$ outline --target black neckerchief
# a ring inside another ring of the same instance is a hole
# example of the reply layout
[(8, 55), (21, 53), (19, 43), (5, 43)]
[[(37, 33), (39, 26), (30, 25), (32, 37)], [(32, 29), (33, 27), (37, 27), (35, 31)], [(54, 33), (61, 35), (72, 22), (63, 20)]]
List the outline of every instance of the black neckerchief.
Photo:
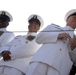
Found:
[(29, 35), (29, 37), (28, 35), (26, 39), (30, 41), (31, 41), (36, 37), (32, 35)]

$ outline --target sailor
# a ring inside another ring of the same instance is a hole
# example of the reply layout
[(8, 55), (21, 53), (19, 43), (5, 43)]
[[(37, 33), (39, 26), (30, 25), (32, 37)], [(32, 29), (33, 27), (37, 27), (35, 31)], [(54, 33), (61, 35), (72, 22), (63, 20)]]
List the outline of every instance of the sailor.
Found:
[(33, 15), (30, 16), (28, 20), (29, 25), (28, 26), (28, 30), (27, 35), (20, 36), (16, 36), (14, 40), (13, 38), (13, 41), (12, 41), (8, 44), (0, 48), (0, 52), (3, 58), (4, 59), (0, 60), (0, 74), (5, 75), (25, 75), (27, 70), (29, 66), (29, 63), (32, 57), (35, 53), (40, 47), (42, 45), (38, 45), (35, 41), (36, 36), (38, 31), (43, 24), (43, 22), (41, 21), (43, 21), (41, 17), (38, 15), (33, 14)]
[(9, 24), (13, 19), (12, 15), (8, 12), (6, 11), (2, 11), (4, 10), (0, 11), (0, 48), (1, 46), (6, 44), (12, 40), (13, 40), (13, 39), (15, 36), (13, 32), (7, 31), (7, 26), (8, 28)]
[(74, 49), (74, 45), (73, 47), (74, 43), (76, 45), (74, 38), (73, 40), (74, 31), (76, 27), (76, 15), (74, 14), (72, 15), (65, 15), (66, 26), (65, 27), (61, 27), (55, 24), (51, 24), (46, 27), (38, 34), (36, 38), (36, 42), (39, 44), (43, 44), (38, 50), (33, 57), (31, 63), (30, 61), (30, 66), (26, 74), (27, 75), (68, 75), (72, 66), (73, 63), (69, 55), (69, 52)]

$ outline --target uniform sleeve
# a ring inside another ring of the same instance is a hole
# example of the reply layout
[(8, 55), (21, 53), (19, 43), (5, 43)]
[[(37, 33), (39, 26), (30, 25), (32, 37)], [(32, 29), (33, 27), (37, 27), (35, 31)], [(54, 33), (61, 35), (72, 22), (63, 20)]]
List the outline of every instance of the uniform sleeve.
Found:
[(59, 34), (58, 32), (54, 32), (54, 27), (51, 25), (49, 25), (39, 33), (36, 38), (36, 42), (39, 44), (48, 43), (52, 42), (52, 43), (56, 42)]
[(0, 53), (3, 51), (8, 50), (6, 51), (10, 50), (11, 45), (12, 41), (13, 40), (15, 36), (14, 33), (10, 32), (8, 33), (4, 33), (2, 43), (0, 49)]
[(34, 55), (36, 51), (40, 48), (41, 45), (38, 45), (35, 41), (35, 40), (27, 44), (23, 44), (17, 48), (13, 50), (9, 50), (11, 51), (11, 58), (14, 59), (24, 58)]
[(0, 48), (0, 54), (2, 51), (6, 51), (4, 50), (9, 51), (10, 49), (10, 45), (6, 45), (1, 47)]
[(13, 40), (15, 36), (14, 33), (10, 32), (6, 33), (3, 34), (5, 34), (2, 42), (2, 46), (7, 44)]

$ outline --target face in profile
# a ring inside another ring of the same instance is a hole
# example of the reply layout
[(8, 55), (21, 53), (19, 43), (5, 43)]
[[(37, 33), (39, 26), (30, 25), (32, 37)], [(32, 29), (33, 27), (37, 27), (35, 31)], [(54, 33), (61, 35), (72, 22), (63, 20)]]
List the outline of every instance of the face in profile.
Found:
[(8, 23), (1, 20), (0, 21), (0, 28), (5, 28), (6, 27)]
[(31, 32), (36, 32), (40, 29), (40, 25), (36, 22), (32, 21), (31, 23), (30, 21), (28, 28), (30, 33)]
[(75, 29), (76, 27), (76, 15), (73, 15), (69, 17), (66, 22), (67, 22), (67, 26), (68, 25)]

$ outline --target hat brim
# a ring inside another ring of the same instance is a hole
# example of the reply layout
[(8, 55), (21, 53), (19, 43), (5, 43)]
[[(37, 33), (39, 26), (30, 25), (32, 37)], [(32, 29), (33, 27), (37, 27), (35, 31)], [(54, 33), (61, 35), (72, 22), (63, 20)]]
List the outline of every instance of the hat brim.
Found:
[(10, 22), (14, 20), (13, 19), (12, 15), (8, 12), (4, 10), (2, 10), (1, 9), (0, 14), (4, 11), (9, 18), (10, 18)]
[(68, 11), (65, 16), (65, 21), (66, 21), (68, 17), (74, 13), (76, 13), (76, 9), (71, 9), (73, 10)]
[(39, 20), (41, 24), (40, 27), (42, 27), (44, 23), (42, 18), (38, 15), (37, 14), (33, 14), (29, 16), (28, 21), (28, 23), (30, 19), (35, 15), (37, 15), (37, 19)]

